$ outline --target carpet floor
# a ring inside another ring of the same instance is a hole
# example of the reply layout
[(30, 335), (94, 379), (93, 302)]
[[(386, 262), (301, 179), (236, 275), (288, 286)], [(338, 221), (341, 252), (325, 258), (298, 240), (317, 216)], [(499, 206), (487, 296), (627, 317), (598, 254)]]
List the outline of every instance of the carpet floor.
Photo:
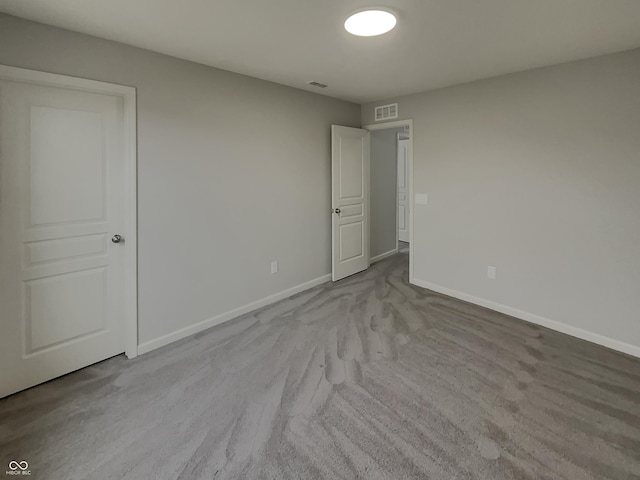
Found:
[(0, 401), (0, 461), (27, 460), (34, 479), (367, 479), (519, 479), (640, 479), (640, 360), (473, 305), (407, 284), (407, 252), (377, 263), (367, 271), (334, 284), (328, 283), (133, 360), (116, 357)]

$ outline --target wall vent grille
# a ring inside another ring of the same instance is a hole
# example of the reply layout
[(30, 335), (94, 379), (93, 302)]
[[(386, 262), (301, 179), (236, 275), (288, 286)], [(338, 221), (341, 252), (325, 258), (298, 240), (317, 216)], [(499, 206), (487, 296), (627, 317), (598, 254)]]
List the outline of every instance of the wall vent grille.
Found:
[(398, 102), (393, 104), (383, 105), (375, 108), (375, 121), (378, 121), (398, 118)]

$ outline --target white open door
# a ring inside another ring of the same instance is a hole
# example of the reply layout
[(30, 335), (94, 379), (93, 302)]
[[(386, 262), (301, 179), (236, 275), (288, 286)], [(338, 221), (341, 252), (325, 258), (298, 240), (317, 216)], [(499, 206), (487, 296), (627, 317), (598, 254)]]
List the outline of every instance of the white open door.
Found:
[(409, 210), (410, 206), (409, 197), (409, 178), (408, 174), (409, 170), (408, 157), (409, 139), (400, 134), (398, 141), (397, 155), (398, 195), (398, 240), (405, 242), (409, 242), (410, 237), (409, 232)]
[[(135, 272), (135, 238), (135, 232), (128, 218), (127, 192), (131, 191), (131, 167), (127, 161), (123, 96), (46, 84), (50, 76), (41, 84), (30, 81), (6, 81), (0, 76), (0, 319), (0, 398), (10, 394), (124, 352), (126, 347), (127, 291), (131, 286), (127, 271)], [(39, 72), (32, 72), (37, 82)]]
[(369, 151), (370, 133), (366, 130), (333, 125), (331, 130), (332, 136), (332, 280), (335, 281), (367, 269), (369, 265), (369, 174), (370, 162)]

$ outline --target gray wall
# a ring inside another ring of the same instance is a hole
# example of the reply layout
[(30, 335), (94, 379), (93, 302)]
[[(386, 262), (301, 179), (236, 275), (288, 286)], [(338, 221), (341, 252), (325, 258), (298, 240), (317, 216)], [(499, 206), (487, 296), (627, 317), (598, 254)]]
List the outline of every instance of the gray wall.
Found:
[[(519, 73), (425, 93), (363, 105), (362, 124), (373, 123), (373, 106), (398, 100), (400, 117), (414, 119), (414, 193), (428, 193), (430, 205), (414, 207), (414, 278), (527, 312), (631, 345), (640, 346), (640, 49), (628, 52)], [(487, 265), (497, 266), (497, 281), (487, 280)]]
[[(103, 40), (0, 14), (0, 63), (138, 87), (139, 342), (143, 343), (326, 274), (330, 272), (330, 124), (360, 126), (360, 106)], [(278, 259), (279, 274), (270, 275), (270, 261)]]
[(374, 257), (387, 252), (396, 248), (397, 230), (396, 218), (397, 214), (397, 135), (404, 128), (394, 128), (390, 129), (372, 131), (370, 135), (370, 256)]

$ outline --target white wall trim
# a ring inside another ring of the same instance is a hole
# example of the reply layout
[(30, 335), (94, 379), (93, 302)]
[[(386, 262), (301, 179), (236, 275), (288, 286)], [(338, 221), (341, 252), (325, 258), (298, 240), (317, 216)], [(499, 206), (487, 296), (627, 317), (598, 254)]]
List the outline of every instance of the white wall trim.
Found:
[(607, 337), (560, 322), (491, 301), (432, 283), (414, 278), (413, 284), (439, 293), (472, 303), (537, 325), (538, 325), (612, 349), (632, 356), (640, 358), (640, 347)]
[(138, 345), (137, 352), (141, 355), (212, 327), (226, 322), (245, 314), (265, 306), (269, 305), (286, 298), (325, 283), (331, 280), (331, 274), (327, 274), (312, 280), (298, 285), (269, 296), (253, 302), (244, 305), (216, 316), (170, 333), (153, 340)]
[(125, 190), (123, 194), (126, 208), (125, 217), (125, 227), (123, 234), (125, 241), (125, 267), (124, 271), (125, 303), (125, 336), (124, 340), (126, 357), (131, 358), (137, 356), (138, 338), (138, 306), (137, 283), (137, 150), (136, 89), (132, 87), (64, 75), (55, 74), (3, 65), (0, 65), (0, 79), (12, 80), (32, 84), (73, 88), (83, 91), (117, 96), (123, 98), (124, 120), (124, 135), (123, 152), (126, 164), (124, 172), (125, 176)]
[[(409, 241), (410, 246), (409, 253), (409, 282), (414, 284), (414, 278), (413, 274), (414, 270), (414, 250), (412, 247), (414, 244), (414, 212), (415, 208), (414, 201), (414, 184), (413, 180), (414, 160), (413, 156), (414, 134), (413, 119), (407, 119), (390, 122), (385, 122), (363, 126), (363, 129), (371, 131), (402, 127), (408, 126), (409, 142), (409, 203), (410, 201), (409, 226), (410, 230)], [(397, 230), (396, 228), (396, 245), (398, 248)]]
[(370, 264), (373, 264), (398, 253), (398, 248), (396, 245), (396, 248), (388, 251), (386, 252), (370, 258)]

